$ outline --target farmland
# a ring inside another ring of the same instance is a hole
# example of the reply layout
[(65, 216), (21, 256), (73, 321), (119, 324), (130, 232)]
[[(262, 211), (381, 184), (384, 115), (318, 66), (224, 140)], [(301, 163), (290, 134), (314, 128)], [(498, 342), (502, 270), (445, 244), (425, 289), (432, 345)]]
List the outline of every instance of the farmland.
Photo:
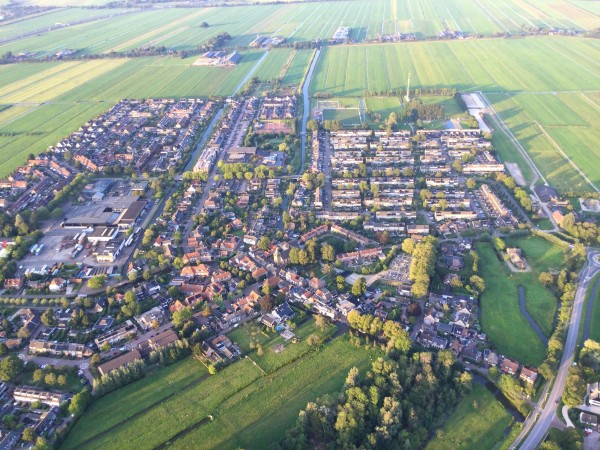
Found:
[(426, 446), (426, 450), (443, 450), (447, 449), (468, 450), (488, 449), (493, 448), (504, 439), (505, 430), (513, 423), (513, 418), (486, 388), (478, 384), (474, 384), (472, 391), (464, 398), (433, 440)]
[[(165, 387), (164, 377), (151, 376), (118, 391), (120, 397), (104, 397), (83, 416), (65, 443), (63, 448), (76, 448), (85, 443), (86, 448), (104, 448), (108, 445), (123, 448), (153, 448), (171, 439), (174, 435), (185, 432), (171, 444), (179, 448), (189, 448), (191, 442), (203, 441), (205, 448), (263, 448), (278, 438), (295, 421), (298, 411), (317, 396), (340, 389), (350, 367), (356, 366), (364, 370), (369, 364), (369, 352), (351, 347), (345, 338), (337, 338), (317, 352), (309, 351), (305, 343), (305, 337), (316, 330), (312, 322), (299, 328), (296, 334), (302, 338), (301, 344), (286, 344), (291, 346), (278, 355), (272, 352), (269, 347), (281, 342), (279, 337), (266, 339), (261, 334), (259, 339), (265, 346), (265, 354), (260, 356), (253, 352), (249, 355), (258, 365), (247, 359), (236, 362), (214, 376), (203, 379), (205, 371), (195, 360), (188, 359), (158, 373), (165, 371), (168, 381)], [(245, 349), (250, 347), (243, 328), (231, 336)], [(213, 421), (198, 428), (194, 426), (211, 414)], [(116, 407), (120, 412), (116, 417), (111, 410)], [(110, 429), (110, 435), (101, 433)]]

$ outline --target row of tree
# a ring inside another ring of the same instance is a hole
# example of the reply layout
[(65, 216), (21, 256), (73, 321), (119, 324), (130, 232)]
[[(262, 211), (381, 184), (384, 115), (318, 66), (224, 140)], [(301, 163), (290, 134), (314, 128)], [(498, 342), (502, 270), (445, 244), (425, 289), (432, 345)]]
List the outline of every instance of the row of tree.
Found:
[(413, 283), (411, 290), (412, 295), (417, 298), (425, 296), (429, 290), (430, 279), (434, 272), (437, 253), (436, 246), (436, 239), (432, 237), (428, 236), (415, 245), (413, 240), (408, 238), (404, 241), (402, 247), (405, 252), (412, 255), (411, 263), (409, 271), (409, 276)]

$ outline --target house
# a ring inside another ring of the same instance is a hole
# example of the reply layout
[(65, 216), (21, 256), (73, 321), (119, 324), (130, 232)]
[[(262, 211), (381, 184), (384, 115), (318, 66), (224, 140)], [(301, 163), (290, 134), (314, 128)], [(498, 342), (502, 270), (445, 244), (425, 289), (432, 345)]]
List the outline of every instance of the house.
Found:
[(279, 324), (279, 319), (273, 315), (271, 314), (265, 314), (260, 318), (260, 322), (268, 328), (273, 329)]
[(314, 277), (309, 280), (309, 287), (316, 290), (319, 289), (324, 288), (326, 285), (325, 281), (319, 278), (315, 277)]
[(150, 338), (148, 342), (149, 347), (153, 350), (157, 350), (173, 344), (178, 341), (178, 335), (171, 329), (162, 332)]
[(481, 362), (482, 356), (482, 354), (475, 345), (469, 345), (471, 346), (464, 347), (462, 353), (462, 355), (463, 359), (467, 359), (477, 363)]
[(23, 286), (23, 279), (21, 278), (6, 278), (4, 282), (4, 288), (10, 290), (20, 290)]
[(11, 450), (16, 447), (21, 435), (21, 432), (15, 431), (11, 431), (0, 429), (0, 450)]
[(521, 248), (507, 248), (506, 251), (512, 264), (519, 270), (524, 270), (528, 267), (525, 259), (522, 254)]
[(36, 388), (24, 386), (26, 387), (16, 387), (13, 393), (13, 396), (16, 401), (28, 403), (40, 402), (49, 406), (59, 406), (68, 399), (64, 393), (56, 393)]
[(595, 382), (587, 385), (588, 401), (590, 406), (595, 406), (600, 407), (600, 384), (599, 382)]
[(499, 361), (498, 357), (496, 353), (488, 349), (484, 349), (484, 362), (489, 366), (497, 366)]
[(537, 379), (538, 375), (537, 371), (523, 367), (520, 374), (519, 378), (524, 381), (530, 384), (534, 384)]
[(141, 353), (137, 349), (133, 349), (133, 350), (98, 366), (98, 370), (101, 375), (106, 375), (115, 370), (142, 359)]
[(285, 302), (275, 309), (272, 313), (275, 317), (278, 317), (281, 322), (285, 322), (294, 318), (295, 317), (295, 313), (288, 303), (286, 302)]
[(339, 302), (337, 306), (338, 311), (344, 316), (346, 317), (352, 310), (356, 309), (356, 305), (348, 300), (344, 300), (340, 302)]
[(519, 364), (507, 358), (504, 358), (501, 365), (501, 371), (506, 374), (511, 375), (516, 375), (517, 371), (518, 373)]
[(59, 292), (63, 290), (67, 283), (67, 281), (62, 278), (53, 278), (50, 283), (48, 287), (50, 292), (54, 293)]
[(598, 424), (598, 420), (596, 416), (592, 414), (584, 413), (586, 412), (581, 412), (580, 415), (579, 419), (581, 423), (588, 425), (596, 426)]

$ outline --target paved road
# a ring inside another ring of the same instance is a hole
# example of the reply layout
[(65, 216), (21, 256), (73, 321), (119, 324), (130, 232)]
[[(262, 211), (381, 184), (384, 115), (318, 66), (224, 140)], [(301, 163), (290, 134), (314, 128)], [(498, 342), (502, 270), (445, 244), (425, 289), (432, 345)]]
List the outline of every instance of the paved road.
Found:
[[(555, 417), (556, 406), (563, 393), (569, 369), (573, 363), (576, 347), (579, 328), (583, 310), (584, 300), (592, 278), (595, 274), (600, 272), (600, 264), (596, 261), (596, 257), (600, 255), (600, 251), (596, 250), (588, 250), (588, 260), (580, 273), (580, 280), (573, 305), (573, 310), (571, 315), (567, 337), (560, 366), (551, 391), (544, 407), (537, 422), (527, 437), (519, 448), (522, 450), (535, 450), (545, 437), (552, 422)], [(523, 437), (522, 432), (511, 448), (517, 448)]]

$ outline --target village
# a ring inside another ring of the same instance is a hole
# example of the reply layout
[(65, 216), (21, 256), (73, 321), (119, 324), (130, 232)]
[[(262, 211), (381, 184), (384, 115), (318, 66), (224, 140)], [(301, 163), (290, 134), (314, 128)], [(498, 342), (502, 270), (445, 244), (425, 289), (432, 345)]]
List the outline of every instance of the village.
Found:
[[(530, 217), (500, 183), (507, 176), (488, 135), (477, 129), (405, 130), (314, 130), (305, 169), (299, 165), (301, 149), (296, 135), (296, 97), (248, 97), (231, 98), (221, 103), (196, 99), (125, 100), (19, 169), (0, 185), (4, 215), (19, 216), (29, 209), (49, 207), (48, 215), (40, 218), (40, 237), (25, 247), (17, 264), (4, 269), (4, 294), (7, 298), (0, 340), (20, 371), (31, 375), (34, 386), (1, 384), (2, 412), (39, 436), (49, 436), (69, 426), (69, 417), (60, 412), (80, 386), (89, 386), (97, 393), (140, 377), (145, 366), (192, 353), (214, 371), (241, 358), (243, 351), (227, 334), (246, 323), (256, 323), (267, 333), (278, 334), (286, 341), (275, 350), (281, 351), (299, 340), (294, 329), (313, 315), (349, 328), (361, 315), (396, 322), (423, 348), (451, 351), (463, 363), (485, 374), (492, 368), (516, 378), (530, 393), (538, 380), (537, 369), (500, 354), (481, 329), (478, 296), (485, 287), (477, 286), (469, 269), (475, 250), (473, 237), (518, 232)], [(412, 271), (419, 264), (418, 245), (435, 245), (434, 264), (441, 283), (416, 284)], [(507, 248), (501, 256), (513, 271), (529, 271), (527, 255), (519, 248)], [(2, 448), (12, 448), (22, 436), (17, 430), (2, 434)], [(7, 253), (21, 244), (7, 237), (2, 246)]]

